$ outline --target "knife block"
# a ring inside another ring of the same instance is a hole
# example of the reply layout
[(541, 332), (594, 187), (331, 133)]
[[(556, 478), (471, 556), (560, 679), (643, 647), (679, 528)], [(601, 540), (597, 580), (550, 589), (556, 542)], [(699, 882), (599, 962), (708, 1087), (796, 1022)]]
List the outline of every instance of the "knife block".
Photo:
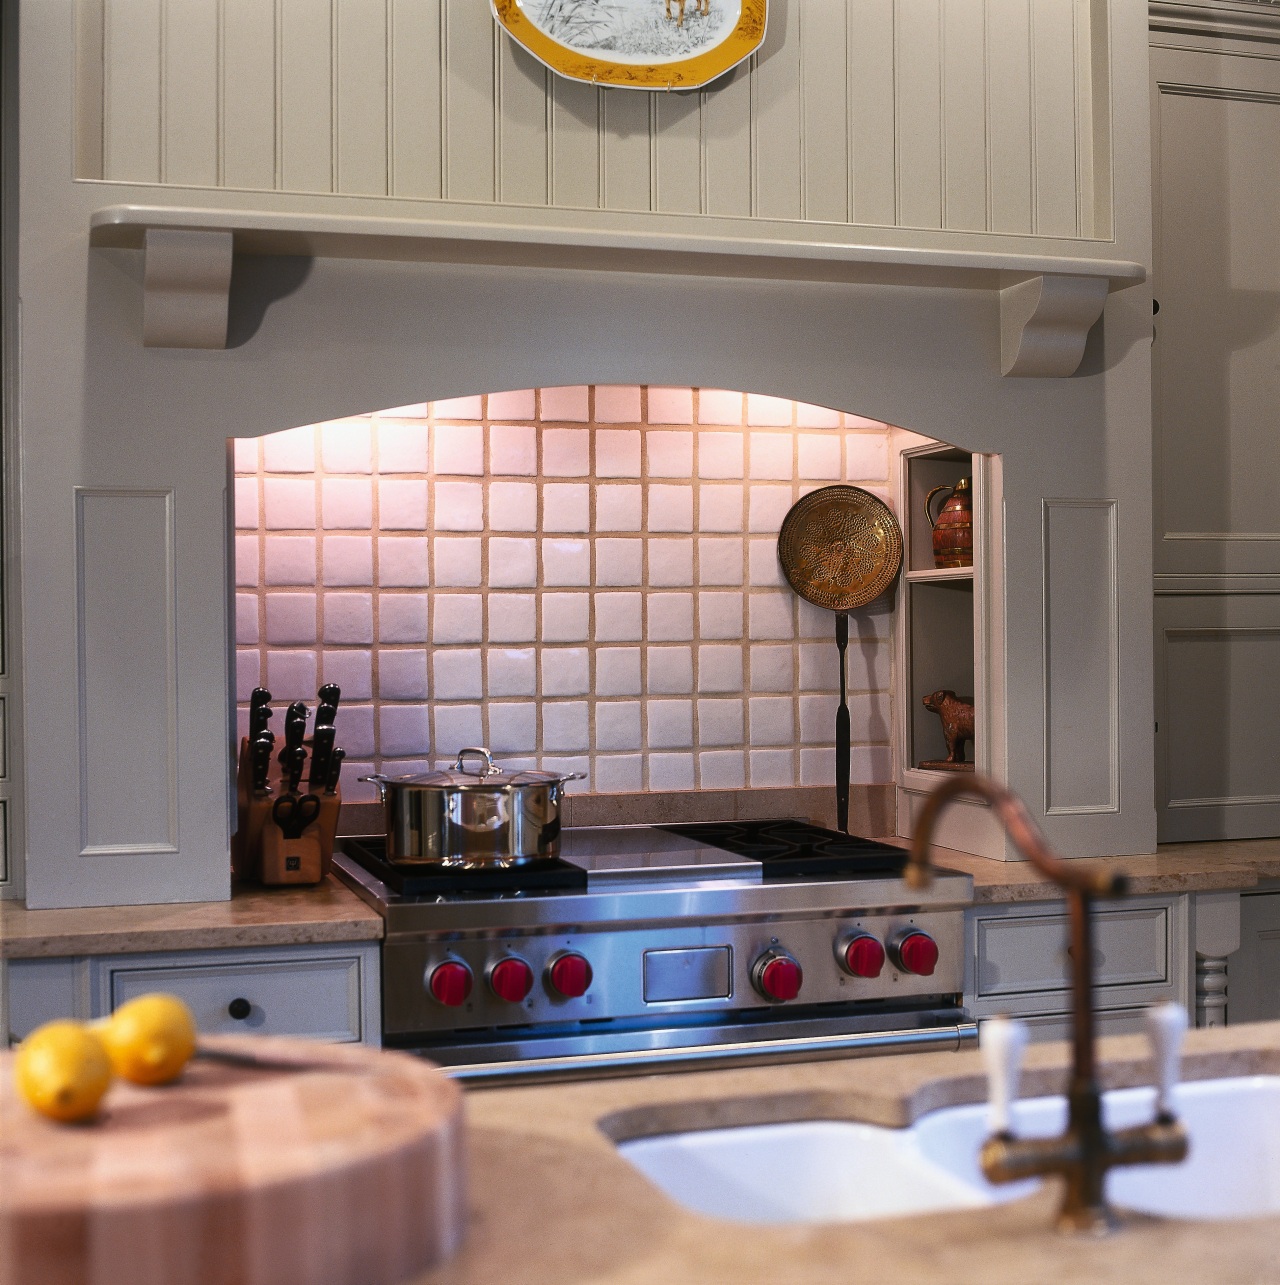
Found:
[[(287, 840), (272, 817), (273, 804), (285, 792), (286, 782), (280, 766), (273, 756), (268, 776), (268, 794), (256, 795), (252, 788), (251, 761), (248, 738), (241, 738), (237, 777), (237, 829), (231, 843), (232, 879), (238, 882), (259, 882), (267, 885), (320, 883), (327, 877), (331, 866), (341, 804), (341, 788), (330, 794), (320, 794), (320, 814), (298, 840)], [(293, 859), (299, 859), (298, 867), (293, 867)], [(267, 860), (268, 843), (272, 856)]]

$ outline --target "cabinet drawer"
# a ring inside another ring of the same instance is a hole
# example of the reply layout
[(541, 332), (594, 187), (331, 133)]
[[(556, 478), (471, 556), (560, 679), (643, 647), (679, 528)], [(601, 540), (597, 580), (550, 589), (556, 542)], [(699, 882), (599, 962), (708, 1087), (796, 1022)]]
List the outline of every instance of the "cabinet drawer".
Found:
[[(1096, 1011), (1095, 1016), (1095, 1032), (1098, 1037), (1117, 1035), (1143, 1034), (1145, 1030), (1145, 1007), (1138, 1007)], [(1030, 1031), (1031, 1042), (1045, 1042), (1071, 1039), (1073, 1030), (1073, 1020), (1070, 1013), (1031, 1016), (1023, 1018)]]
[(201, 1033), (253, 1033), (303, 1036), (339, 1042), (356, 1042), (362, 1038), (360, 956), (340, 956), (218, 963), (148, 963), (140, 965), (105, 965), (108, 972), (108, 1001), (110, 1009), (149, 991), (165, 991), (181, 997), (191, 1008)]
[[(1032, 915), (980, 917), (976, 919), (976, 993), (981, 998), (1006, 996), (1061, 993), (1070, 989), (1069, 920), (1065, 911)], [(1168, 906), (1104, 908), (1094, 904), (1094, 964), (1096, 988), (1162, 984), (1170, 980), (1170, 927)]]

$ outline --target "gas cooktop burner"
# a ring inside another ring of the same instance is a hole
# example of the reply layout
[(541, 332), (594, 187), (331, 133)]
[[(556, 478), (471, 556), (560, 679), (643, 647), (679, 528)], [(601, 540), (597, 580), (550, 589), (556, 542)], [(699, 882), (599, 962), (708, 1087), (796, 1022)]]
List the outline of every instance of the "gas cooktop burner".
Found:
[(386, 861), (386, 839), (382, 835), (343, 839), (343, 850), (394, 892), (407, 897), (438, 894), (487, 897), (516, 892), (537, 892), (586, 889), (587, 871), (557, 857), (509, 867), (490, 867), (438, 868), (411, 870), (397, 867)]
[(801, 821), (786, 819), (699, 823), (659, 827), (666, 832), (761, 862), (765, 879), (829, 876), (859, 877), (900, 874), (906, 863), (906, 853), (900, 848), (830, 830)]
[(579, 892), (614, 879), (733, 876), (767, 882), (812, 879), (871, 879), (899, 875), (907, 859), (901, 848), (828, 830), (793, 818), (660, 826), (565, 830), (561, 856), (510, 867), (400, 868), (386, 861), (386, 839), (380, 836), (343, 839), (344, 851), (398, 896), (461, 899)]

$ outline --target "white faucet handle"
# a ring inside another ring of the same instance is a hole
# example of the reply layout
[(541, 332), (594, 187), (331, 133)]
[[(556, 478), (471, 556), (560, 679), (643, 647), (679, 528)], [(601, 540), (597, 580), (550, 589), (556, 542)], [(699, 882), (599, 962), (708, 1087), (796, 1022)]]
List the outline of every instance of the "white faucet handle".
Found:
[(993, 1134), (1011, 1132), (1011, 1107), (1017, 1096), (1022, 1058), (1028, 1042), (1029, 1035), (1027, 1023), (1003, 1016), (986, 1019), (981, 1025), (979, 1031), (979, 1044), (987, 1069), (989, 1089), (989, 1127)]
[(1156, 1109), (1158, 1114), (1172, 1114), (1172, 1092), (1178, 1081), (1182, 1043), (1188, 1026), (1187, 1012), (1179, 1003), (1169, 1001), (1148, 1007), (1144, 1014), (1155, 1062), (1157, 1098)]

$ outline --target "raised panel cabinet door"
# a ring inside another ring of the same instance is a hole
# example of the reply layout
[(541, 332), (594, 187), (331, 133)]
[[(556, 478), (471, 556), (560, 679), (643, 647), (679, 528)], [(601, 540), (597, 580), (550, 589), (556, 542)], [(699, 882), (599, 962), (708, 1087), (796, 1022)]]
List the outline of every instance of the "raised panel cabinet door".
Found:
[(1157, 812), (1160, 841), (1179, 842), (1268, 837), (1280, 834), (1280, 755), (1275, 732), (1274, 713), (1280, 693), (1280, 593), (1209, 593), (1157, 595), (1155, 602), (1155, 675)]
[(1280, 26), (1272, 39), (1249, 49), (1153, 48), (1154, 287), (1159, 306), (1153, 350), (1154, 507), (1157, 592), (1164, 576), (1198, 576), (1201, 591), (1227, 588), (1225, 576), (1280, 576), (1280, 438), (1275, 431), (1280, 382), (1280, 261), (1275, 215), (1280, 203)]
[(198, 1030), (206, 1034), (247, 1033), (301, 1036), (337, 1042), (380, 1043), (379, 980), (376, 947), (355, 944), (232, 951), (198, 951), (159, 955), (151, 954), (97, 958), (92, 962), (94, 1011), (103, 1016), (138, 995), (161, 990), (178, 996), (192, 1008)]
[[(1070, 990), (1069, 921), (1066, 912), (1055, 910), (1037, 914), (976, 919), (976, 988), (978, 997), (1058, 994)], [(1162, 906), (1135, 907), (1095, 908), (1094, 937), (1094, 976), (1097, 989), (1162, 984), (1170, 978), (1169, 910)]]

